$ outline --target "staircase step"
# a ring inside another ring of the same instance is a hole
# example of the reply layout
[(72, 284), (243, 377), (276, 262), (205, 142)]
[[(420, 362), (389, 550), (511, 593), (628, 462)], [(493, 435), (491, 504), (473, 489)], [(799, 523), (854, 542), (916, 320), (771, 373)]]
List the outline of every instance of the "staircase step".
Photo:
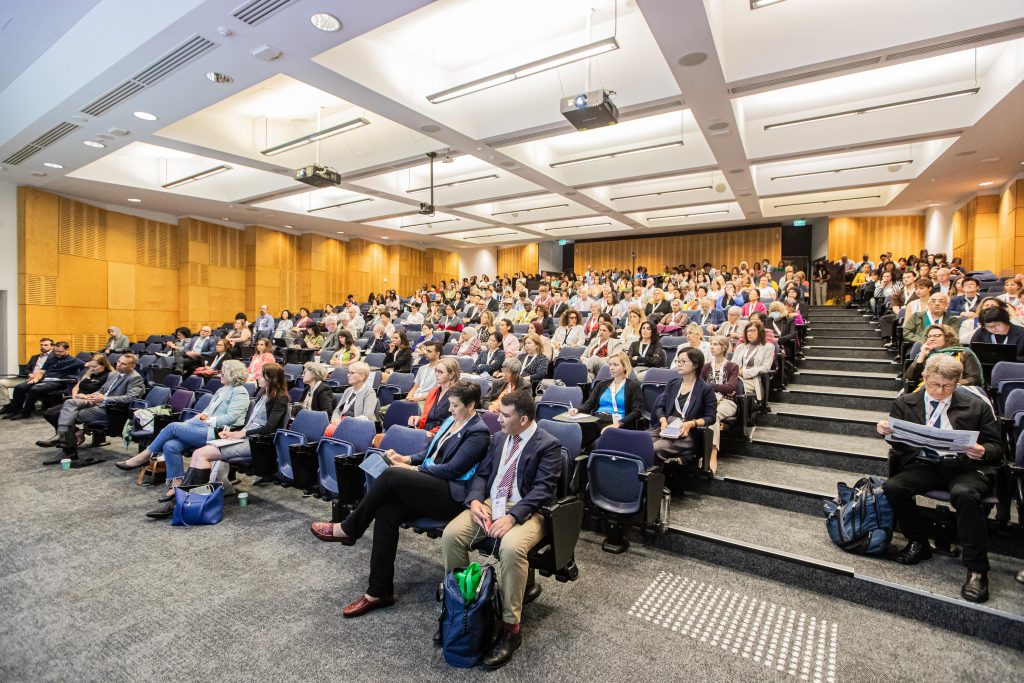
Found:
[(809, 405), (824, 405), (836, 408), (846, 408), (888, 412), (891, 408), (892, 401), (896, 398), (898, 392), (894, 390), (886, 390), (820, 385), (810, 385), (794, 383), (789, 385), (785, 391), (779, 394), (780, 398), (787, 403), (795, 403)]
[(899, 390), (899, 383), (895, 378), (894, 373), (884, 373), (849, 371), (825, 370), (817, 370), (801, 368), (794, 377), (794, 382), (789, 387), (795, 389), (810, 385), (821, 386), (833, 386), (837, 393), (842, 393), (848, 388), (875, 389), (885, 391)]
[(849, 337), (869, 338), (879, 340), (879, 344), (881, 338), (877, 328), (871, 327), (828, 325), (813, 325), (808, 332), (816, 338)]
[(894, 357), (891, 352), (877, 344), (873, 346), (852, 346), (833, 344), (831, 340), (822, 339), (820, 343), (809, 345), (803, 349), (805, 355), (820, 357), (840, 357), (885, 360), (890, 360)]
[(732, 453), (804, 465), (871, 474), (885, 475), (888, 471), (888, 447), (881, 437), (875, 438), (811, 432), (804, 430), (766, 425), (759, 425), (753, 429), (750, 441), (739, 443)]
[(881, 340), (877, 335), (856, 337), (844, 336), (821, 336), (815, 337), (812, 332), (805, 337), (805, 341), (808, 346), (815, 344), (843, 346), (857, 348), (883, 349)]
[(855, 472), (816, 467), (753, 457), (723, 455), (719, 457), (717, 475), (712, 479), (693, 479), (687, 482), (687, 489), (701, 493), (774, 507), (817, 516), (822, 516), (822, 500), (835, 498), (837, 482), (852, 484), (864, 475)]
[(802, 430), (823, 434), (836, 434), (872, 438), (876, 436), (875, 426), (878, 421), (888, 417), (887, 412), (838, 408), (824, 405), (810, 405), (778, 402), (773, 402), (771, 413), (759, 417), (758, 424), (768, 426)]
[(807, 353), (804, 358), (798, 361), (798, 369), (823, 370), (844, 370), (883, 373), (890, 372), (894, 377), (900, 368), (899, 364), (895, 363), (890, 359), (884, 359), (880, 360), (848, 357), (837, 357), (819, 356)]
[[(965, 571), (959, 559), (937, 555), (929, 561), (909, 567), (881, 558), (844, 553), (828, 539), (822, 517), (711, 495), (689, 495), (673, 501), (669, 530), (658, 540), (660, 547), (706, 561), (797, 585), (943, 628), (1017, 648), (1024, 648), (1024, 602), (1014, 577), (1021, 560), (990, 551), (990, 600), (982, 606), (970, 603), (958, 597)], [(898, 535), (894, 547), (904, 542)]]

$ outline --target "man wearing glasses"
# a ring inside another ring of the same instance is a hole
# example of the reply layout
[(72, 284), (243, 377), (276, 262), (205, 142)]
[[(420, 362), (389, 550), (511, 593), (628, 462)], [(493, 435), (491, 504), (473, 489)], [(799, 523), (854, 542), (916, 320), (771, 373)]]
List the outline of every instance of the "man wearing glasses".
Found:
[[(909, 542), (894, 558), (901, 564), (912, 565), (931, 557), (933, 550), (928, 540), (928, 526), (916, 505), (914, 496), (936, 490), (949, 491), (952, 504), (956, 510), (957, 536), (962, 549), (962, 560), (969, 573), (960, 593), (965, 600), (980, 603), (988, 600), (987, 510), (982, 500), (991, 494), (1003, 453), (1000, 430), (991, 408), (982, 400), (965, 389), (956, 390), (964, 369), (961, 363), (951, 356), (935, 355), (927, 361), (923, 374), (923, 390), (900, 396), (894, 403), (889, 416), (905, 421), (943, 429), (970, 430), (979, 432), (978, 442), (967, 447), (966, 452), (945, 457), (904, 444), (894, 443), (891, 456), (890, 476), (883, 487), (901, 531)], [(879, 434), (888, 435), (894, 431), (886, 419), (875, 426)]]

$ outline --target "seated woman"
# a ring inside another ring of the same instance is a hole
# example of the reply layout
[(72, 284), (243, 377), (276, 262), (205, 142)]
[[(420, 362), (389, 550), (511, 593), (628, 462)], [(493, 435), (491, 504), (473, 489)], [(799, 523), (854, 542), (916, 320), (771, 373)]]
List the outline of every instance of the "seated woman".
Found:
[(442, 357), (437, 363), (434, 370), (437, 382), (436, 386), (429, 391), (422, 407), (422, 414), (409, 417), (408, 426), (425, 431), (431, 434), (435, 433), (443, 422), (450, 416), (447, 392), (453, 384), (460, 380), (460, 367), (455, 359), (448, 357)]
[(175, 340), (165, 342), (165, 346), (173, 359), (173, 368), (176, 373), (183, 374), (185, 357), (184, 353), (192, 336), (191, 330), (186, 327), (178, 327), (174, 333)]
[(283, 309), (281, 313), (279, 321), (273, 334), (274, 339), (278, 339), (283, 338), (288, 335), (294, 323), (291, 312), (287, 309)]
[(252, 458), (248, 437), (274, 434), (277, 430), (287, 426), (289, 401), (287, 384), (282, 366), (274, 362), (264, 364), (257, 379), (259, 390), (255, 398), (256, 402), (245, 425), (236, 432), (226, 428), (218, 433), (219, 439), (243, 439), (238, 443), (221, 446), (206, 445), (194, 451), (190, 465), (183, 479), (184, 485), (202, 484), (211, 481), (218, 481), (223, 485), (225, 496), (235, 493), (227, 475), (229, 468), (225, 466), (216, 467), (219, 474), (210, 475), (213, 469), (219, 461), (233, 462), (249, 462)]
[(744, 329), (744, 343), (739, 344), (733, 353), (732, 361), (739, 367), (741, 380), (744, 385), (745, 393), (755, 395), (759, 401), (763, 398), (762, 383), (759, 379), (761, 375), (769, 372), (774, 362), (774, 346), (766, 343), (765, 329), (759, 320), (751, 320)]
[[(105, 355), (100, 352), (92, 356), (90, 360), (86, 362), (82, 373), (76, 383), (71, 387), (70, 398), (77, 398), (80, 394), (83, 396), (97, 392), (105, 385), (110, 373), (115, 370)], [(56, 435), (59, 417), (64, 403), (60, 403), (44, 410), (42, 416), (54, 427), (55, 436), (48, 440), (35, 441), (36, 445), (42, 447), (55, 447), (61, 445), (61, 441)], [(76, 440), (79, 445), (85, 441), (85, 430), (79, 429), (76, 433)]]
[(244, 319), (236, 319), (233, 324), (232, 328), (225, 337), (230, 342), (235, 345), (243, 345), (250, 342), (252, 335)]
[(774, 334), (775, 340), (786, 353), (790, 359), (794, 358), (796, 349), (795, 343), (797, 333), (795, 323), (789, 315), (785, 303), (781, 301), (772, 301), (769, 307), (767, 326)]
[(352, 335), (350, 331), (346, 329), (339, 329), (337, 341), (339, 345), (337, 350), (330, 359), (329, 365), (336, 368), (349, 366), (360, 359), (361, 351), (355, 343)]
[(686, 328), (686, 335), (687, 343), (678, 347), (676, 353), (677, 358), (686, 348), (694, 348), (699, 350), (703, 354), (706, 363), (711, 357), (709, 342), (704, 339), (704, 334), (702, 328), (695, 323), (690, 323)]
[(512, 322), (506, 318), (502, 318), (497, 325), (497, 332), (501, 334), (502, 338), (502, 343), (506, 356), (513, 356), (518, 354), (520, 350), (520, 343), (514, 332), (514, 327)]
[(207, 363), (204, 361), (204, 365), (197, 368), (192, 373), (207, 378), (219, 375), (221, 372), (222, 366), (225, 361), (232, 359), (232, 346), (230, 342), (225, 339), (218, 339), (215, 345), (215, 353), (214, 358)]
[(109, 337), (105, 344), (102, 352), (106, 354), (117, 353), (124, 353), (128, 351), (131, 344), (127, 336), (123, 334), (120, 328), (115, 326), (109, 326), (108, 331)]
[(328, 367), (315, 361), (310, 361), (304, 364), (302, 378), (303, 382), (306, 386), (306, 391), (300, 405), (302, 409), (325, 412), (331, 414), (334, 408), (334, 397), (332, 387), (325, 382), (328, 374)]
[(995, 297), (1009, 305), (1011, 311), (1011, 317), (1020, 317), (1024, 316), (1024, 281), (1017, 277), (1013, 277), (1005, 281), (1004, 286), (1005, 292)]
[(971, 343), (986, 343), (1010, 345), (1016, 347), (1016, 358), (1018, 363), (1024, 361), (1024, 327), (1012, 324), (1009, 312), (1004, 308), (997, 306), (992, 306), (981, 311), (978, 316), (979, 326), (971, 339)]
[(458, 357), (476, 357), (480, 351), (481, 343), (474, 326), (467, 326), (459, 333), (458, 342), (453, 354)]
[(607, 366), (611, 374), (611, 379), (596, 382), (588, 398), (578, 409), (570, 408), (568, 412), (571, 416), (580, 413), (588, 414), (598, 418), (598, 422), (580, 423), (583, 447), (588, 450), (604, 430), (610, 428), (636, 429), (642, 416), (643, 404), (642, 390), (638, 381), (628, 377), (632, 369), (628, 356), (623, 352), (618, 352), (608, 358)]
[(239, 424), (244, 418), (250, 402), (250, 396), (244, 386), (247, 376), (246, 368), (239, 360), (226, 360), (223, 365), (221, 376), (224, 384), (214, 395), (206, 410), (197, 416), (185, 422), (176, 422), (166, 426), (144, 450), (128, 460), (114, 463), (121, 470), (132, 470), (145, 465), (156, 455), (164, 454), (169, 489), (159, 502), (170, 503), (148, 513), (150, 518), (161, 519), (171, 516), (173, 508), (174, 489), (181, 485), (184, 477), (184, 451), (190, 448), (197, 448), (216, 438), (217, 433), (222, 428)]
[(482, 401), (482, 406), (491, 412), (496, 413), (500, 412), (500, 400), (506, 394), (521, 390), (526, 391), (532, 391), (532, 385), (529, 378), (522, 375), (523, 368), (522, 364), (517, 358), (511, 357), (504, 360), (501, 367), (499, 379), (492, 383), (489, 393)]
[(498, 376), (505, 358), (505, 354), (502, 348), (502, 337), (500, 333), (493, 333), (488, 338), (486, 342), (485, 347), (477, 356), (477, 361), (472, 370), (472, 374), (483, 377)]
[(413, 307), (410, 313), (404, 321), (404, 325), (421, 325), (425, 319), (423, 313), (421, 313), (418, 307)]
[(391, 337), (391, 341), (388, 350), (385, 354), (385, 359), (382, 368), (382, 381), (386, 381), (389, 376), (394, 372), (406, 373), (411, 372), (412, 352), (405, 330), (397, 330)]
[(642, 322), (645, 320), (639, 308), (634, 306), (629, 308), (626, 314), (626, 322), (619, 334), (619, 340), (624, 347), (627, 347), (640, 338), (640, 330)]
[(644, 312), (648, 320), (656, 324), (660, 323), (661, 319), (671, 312), (671, 306), (669, 301), (665, 298), (665, 294), (663, 290), (659, 288), (653, 288), (650, 301), (645, 307)]
[(601, 315), (602, 313), (599, 303), (595, 302), (590, 304), (589, 309), (590, 314), (583, 326), (584, 333), (588, 341), (594, 338), (597, 333), (599, 325), (602, 319)]
[[(652, 409), (650, 436), (654, 442), (655, 459), (658, 463), (691, 461), (697, 457), (695, 441), (689, 432), (695, 427), (709, 426), (715, 421), (716, 409), (715, 391), (701, 377), (705, 362), (703, 354), (698, 349), (688, 348), (677, 356), (674, 365), (680, 376), (668, 383)], [(660, 434), (676, 420), (680, 420), (678, 437), (664, 437)]]
[(301, 307), (292, 322), (292, 326), (289, 331), (289, 334), (293, 337), (297, 338), (303, 335), (305, 328), (314, 323), (313, 322), (308, 309), (304, 307)]
[(303, 338), (306, 348), (313, 349), (319, 351), (323, 346), (324, 340), (321, 327), (316, 323), (312, 323), (306, 327), (303, 334)]
[(715, 393), (716, 403), (716, 420), (712, 427), (713, 441), (708, 468), (713, 476), (717, 470), (717, 458), (720, 446), (721, 421), (735, 415), (737, 411), (736, 395), (739, 388), (739, 367), (727, 358), (731, 345), (729, 339), (723, 336), (714, 336), (710, 341), (711, 358), (703, 368), (701, 378), (711, 386)]
[(760, 292), (755, 286), (746, 291), (747, 302), (742, 305), (741, 310), (741, 318), (749, 318), (752, 312), (758, 312), (767, 315), (767, 310), (765, 306), (760, 300)]
[(250, 360), (247, 370), (248, 375), (247, 379), (247, 383), (257, 383), (262, 376), (262, 369), (266, 364), (276, 362), (272, 350), (272, 344), (269, 339), (262, 338), (256, 341), (254, 354)]
[(550, 309), (544, 305), (535, 306), (536, 316), (532, 322), (533, 327), (537, 333), (543, 336), (551, 337), (555, 331), (554, 321), (550, 313)]
[(336, 405), (329, 424), (325, 432), (325, 436), (332, 437), (336, 428), (344, 418), (361, 418), (377, 422), (378, 398), (370, 381), (371, 372), (369, 366), (365, 363), (360, 361), (352, 364), (348, 370), (348, 377), (349, 385), (342, 394)]
[(630, 363), (638, 380), (642, 380), (647, 371), (653, 367), (659, 368), (664, 367), (666, 354), (660, 343), (660, 339), (653, 325), (645, 320), (640, 329), (640, 339), (632, 343), (627, 353)]
[(462, 381), (452, 385), (448, 397), (450, 415), (439, 428), (425, 451), (411, 456), (404, 456), (390, 450), (385, 453), (393, 464), (375, 480), (358, 506), (342, 523), (318, 522), (311, 523), (311, 531), (319, 540), (353, 545), (374, 522), (369, 582), (364, 595), (344, 608), (344, 617), (358, 617), (370, 611), (394, 604), (394, 562), (401, 524), (424, 517), (445, 521), (452, 519), (464, 509), (469, 483), (489, 448), (490, 432), (476, 411), (481, 396), (478, 385)]
[(683, 301), (677, 298), (670, 301), (671, 311), (660, 319), (657, 327), (659, 335), (675, 335), (689, 323), (690, 317), (688, 313), (684, 308)]
[(603, 321), (599, 324), (597, 336), (589, 343), (579, 360), (587, 367), (589, 381), (593, 381), (599, 371), (606, 363), (608, 357), (620, 351), (621, 344), (618, 339), (614, 338), (614, 330), (611, 322)]
[(519, 357), (522, 367), (522, 374), (535, 386), (541, 382), (547, 376), (547, 372), (549, 360), (544, 353), (542, 338), (534, 332), (525, 336), (522, 346), (523, 350)]
[(555, 351), (560, 351), (562, 346), (575, 347), (580, 347), (585, 345), (586, 335), (583, 327), (580, 323), (580, 314), (575, 310), (569, 309), (562, 313), (559, 326), (555, 331), (552, 337), (552, 345)]
[(960, 361), (963, 367), (960, 384), (967, 386), (983, 386), (983, 372), (979, 359), (970, 349), (960, 345), (956, 334), (951, 327), (942, 325), (932, 325), (925, 330), (925, 340), (920, 346), (920, 350), (908, 367), (904, 376), (907, 382), (907, 389), (913, 391), (920, 385), (927, 360), (934, 354), (950, 355)]
[(482, 344), (485, 344), (489, 337), (494, 334), (496, 330), (493, 313), (489, 310), (484, 309), (480, 314), (477, 326), (477, 331)]

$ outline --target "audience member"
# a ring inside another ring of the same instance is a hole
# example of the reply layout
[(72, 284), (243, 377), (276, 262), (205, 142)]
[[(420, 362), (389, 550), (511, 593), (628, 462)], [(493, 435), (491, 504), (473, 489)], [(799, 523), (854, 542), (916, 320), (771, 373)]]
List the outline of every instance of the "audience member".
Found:
[(607, 428), (637, 429), (642, 416), (643, 406), (643, 392), (638, 381), (629, 377), (632, 367), (625, 352), (617, 352), (608, 358), (607, 366), (611, 375), (610, 379), (595, 382), (588, 398), (579, 408), (570, 408), (568, 412), (572, 416), (581, 413), (591, 415), (597, 418), (598, 422), (580, 422), (583, 448), (588, 449)]
[(921, 382), (924, 369), (928, 360), (934, 355), (942, 354), (951, 356), (961, 363), (962, 369), (960, 384), (968, 386), (983, 386), (983, 374), (981, 365), (977, 357), (970, 349), (960, 345), (957, 335), (950, 326), (933, 325), (926, 331), (924, 343), (920, 343), (920, 349), (908, 366), (904, 375), (910, 390), (916, 389)]
[(482, 407), (495, 413), (500, 412), (500, 400), (507, 394), (519, 391), (531, 392), (532, 388), (530, 378), (524, 375), (522, 361), (513, 357), (506, 357), (502, 363), (500, 370), (490, 388), (488, 395), (482, 401)]
[[(81, 395), (95, 393), (101, 389), (114, 369), (105, 354), (97, 353), (90, 360), (86, 362), (84, 368), (77, 381), (71, 388), (69, 396), (73, 400)], [(43, 417), (54, 427), (55, 435), (52, 439), (35, 441), (36, 445), (42, 447), (54, 447), (60, 445), (60, 440), (56, 437), (59, 416), (63, 408), (63, 402), (43, 410)], [(84, 432), (80, 433), (76, 432), (76, 441), (79, 446), (84, 440)]]
[(733, 352), (732, 361), (737, 364), (744, 387), (745, 393), (755, 395), (759, 401), (763, 398), (763, 390), (761, 376), (770, 372), (774, 361), (774, 347), (766, 342), (765, 327), (758, 321), (752, 321), (744, 328), (744, 342), (738, 345)]
[(11, 401), (0, 412), (4, 414), (6, 419), (18, 420), (30, 417), (37, 401), (42, 401), (45, 408), (47, 401), (57, 401), (64, 390), (69, 387), (83, 366), (83, 362), (69, 353), (70, 345), (65, 341), (59, 341), (53, 344), (46, 360), (40, 370), (32, 372), (27, 380), (13, 387)]
[(215, 350), (217, 340), (211, 336), (212, 330), (209, 325), (204, 325), (199, 330), (198, 335), (185, 344), (183, 348), (183, 368), (184, 372), (191, 374), (198, 368), (204, 365), (204, 357), (213, 354)]
[[(45, 337), (39, 340), (39, 353), (32, 355), (26, 365), (26, 373), (17, 377), (0, 378), (0, 388), (2, 388), (3, 396), (6, 405), (9, 401), (9, 390), (25, 381), (25, 379), (43, 371), (43, 367), (50, 357), (52, 353), (53, 341), (51, 338)], [(5, 404), (4, 409), (0, 409), (0, 414), (5, 414), (10, 412)]]
[(660, 368), (665, 366), (666, 354), (660, 342), (660, 338), (654, 326), (650, 322), (646, 321), (641, 324), (639, 340), (633, 342), (628, 349), (627, 355), (637, 379), (642, 381), (648, 370), (653, 367)]
[(714, 391), (716, 402), (716, 421), (711, 427), (713, 442), (708, 467), (713, 476), (717, 471), (717, 458), (720, 448), (722, 420), (733, 417), (738, 409), (736, 401), (739, 388), (739, 366), (727, 358), (731, 344), (727, 337), (713, 336), (709, 344), (711, 356), (702, 369), (701, 377)]
[(302, 380), (306, 387), (306, 391), (300, 404), (302, 409), (325, 412), (329, 415), (333, 412), (334, 406), (333, 388), (325, 381), (329, 372), (329, 367), (315, 361), (311, 361), (304, 364), (303, 369)]
[[(691, 461), (697, 457), (695, 440), (690, 433), (693, 428), (708, 426), (715, 421), (716, 408), (715, 391), (701, 377), (705, 362), (703, 354), (696, 348), (688, 348), (676, 356), (674, 364), (679, 376), (668, 383), (656, 401), (651, 414), (651, 437), (654, 442), (655, 458), (660, 465), (669, 462), (681, 463)], [(678, 435), (663, 435), (670, 426), (678, 426)]]
[(377, 412), (379, 405), (378, 398), (370, 381), (371, 373), (370, 367), (366, 363), (358, 361), (348, 367), (348, 385), (337, 402), (324, 436), (332, 437), (336, 428), (344, 418), (357, 418), (366, 419), (374, 422), (378, 421)]
[(998, 306), (992, 306), (981, 311), (978, 317), (980, 328), (975, 331), (970, 343), (986, 343), (1010, 345), (1016, 347), (1016, 356), (1017, 362), (1024, 362), (1024, 327), (1011, 324), (1009, 313), (1004, 309)]
[(109, 337), (103, 350), (104, 354), (124, 353), (129, 350), (131, 343), (127, 336), (123, 334), (120, 328), (115, 326), (109, 326), (108, 331)]

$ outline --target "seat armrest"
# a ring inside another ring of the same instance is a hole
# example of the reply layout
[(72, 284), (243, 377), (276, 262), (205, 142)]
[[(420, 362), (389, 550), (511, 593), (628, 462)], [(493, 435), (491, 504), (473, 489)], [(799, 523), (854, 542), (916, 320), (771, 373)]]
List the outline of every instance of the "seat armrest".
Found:
[(658, 520), (661, 510), (661, 505), (666, 479), (664, 473), (653, 465), (644, 472), (639, 473), (639, 479), (645, 483), (642, 508), (643, 516), (643, 525), (648, 526), (652, 525)]
[(568, 496), (541, 508), (544, 518), (545, 538), (548, 548), (536, 558), (540, 561), (543, 556), (544, 570), (554, 573), (562, 570), (574, 561), (574, 552), (582, 527), (584, 512), (584, 503), (577, 496)]

